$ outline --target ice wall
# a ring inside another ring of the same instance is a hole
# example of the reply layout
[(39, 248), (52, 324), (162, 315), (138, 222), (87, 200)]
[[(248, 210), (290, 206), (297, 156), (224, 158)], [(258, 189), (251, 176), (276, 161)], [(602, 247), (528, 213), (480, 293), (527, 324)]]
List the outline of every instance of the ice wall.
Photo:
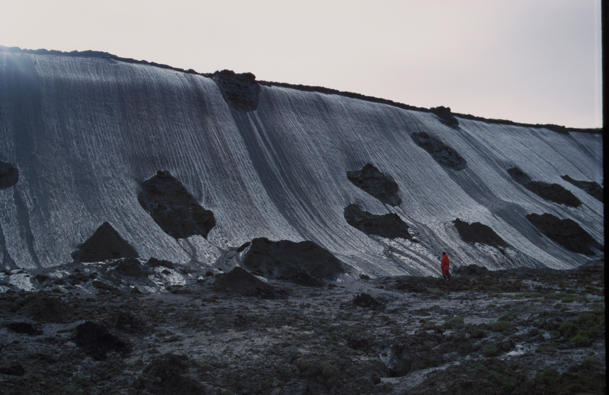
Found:
[[(273, 240), (314, 241), (339, 257), (355, 274), (362, 272), (370, 275), (439, 274), (439, 253), (447, 251), (456, 265), (476, 263), (491, 268), (544, 265), (555, 268), (571, 268), (590, 258), (566, 250), (544, 236), (524, 218), (530, 213), (549, 213), (574, 220), (602, 244), (604, 236), (602, 203), (562, 179), (561, 175), (602, 184), (602, 136), (579, 133), (560, 134), (546, 129), (511, 126), (461, 119), (458, 129), (447, 126), (433, 113), (418, 112), (340, 96), (262, 85), (256, 111), (237, 110), (227, 103), (214, 80), (198, 75), (107, 58), (56, 56), (0, 51), (0, 161), (18, 168), (18, 183), (0, 190), (0, 257), (4, 268), (52, 267), (72, 261), (71, 254), (106, 220), (138, 251), (140, 257), (213, 265), (223, 260), (230, 251), (259, 236)], [(140, 184), (162, 170), (167, 170), (182, 183), (204, 208), (213, 211), (217, 225), (205, 239), (199, 235), (177, 240), (163, 232), (137, 200)], [(368, 236), (345, 222), (344, 208), (353, 203), (374, 214), (398, 213), (421, 243)], [(387, 206), (349, 182), (346, 172), (360, 169), (369, 162), (398, 183), (401, 205)], [(518, 167), (536, 180), (560, 184), (584, 202), (578, 209), (548, 202), (519, 185), (506, 172), (511, 167)], [(411, 134), (425, 132), (456, 150), (468, 163), (464, 170), (453, 170), (441, 166), (411, 139)], [(511, 246), (503, 253), (492, 247), (462, 242), (452, 221), (456, 219), (488, 225)]]

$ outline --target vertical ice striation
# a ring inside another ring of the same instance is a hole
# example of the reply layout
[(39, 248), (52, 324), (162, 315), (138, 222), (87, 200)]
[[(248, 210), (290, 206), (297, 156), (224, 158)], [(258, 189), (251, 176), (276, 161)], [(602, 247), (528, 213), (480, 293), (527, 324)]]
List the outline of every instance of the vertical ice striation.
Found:
[[(374, 275), (439, 274), (439, 252), (447, 251), (455, 265), (476, 263), (491, 268), (542, 265), (565, 269), (585, 262), (589, 257), (568, 250), (548, 238), (527, 220), (527, 214), (546, 214), (575, 221), (599, 243), (604, 239), (603, 203), (561, 177), (565, 175), (578, 180), (603, 184), (601, 135), (561, 134), (546, 129), (488, 123), (465, 119), (449, 125), (433, 113), (418, 112), (340, 96), (268, 86), (256, 90), (256, 105), (241, 109), (228, 102), (216, 81), (204, 76), (108, 58), (46, 55), (0, 51), (0, 161), (3, 179), (18, 174), (18, 182), (5, 182), (0, 189), (0, 243), (2, 267), (51, 267), (72, 261), (71, 254), (106, 221), (144, 258), (214, 265), (230, 251), (256, 238), (313, 242), (333, 253), (353, 271)], [(180, 239), (166, 233), (139, 202), (143, 183), (161, 171), (168, 171), (202, 207), (213, 212), (215, 227)], [(352, 203), (371, 215), (395, 214), (406, 224), (416, 241), (367, 234), (348, 224), (343, 213)], [(399, 199), (388, 205), (353, 184), (346, 175), (369, 164), (391, 178), (399, 188)], [(583, 203), (575, 208), (547, 201), (516, 182), (507, 171), (518, 167), (535, 181), (562, 186)], [(454, 224), (456, 220), (490, 227), (507, 245), (502, 253), (490, 246), (462, 240)], [(454, 168), (444, 166), (443, 158), (459, 162)]]

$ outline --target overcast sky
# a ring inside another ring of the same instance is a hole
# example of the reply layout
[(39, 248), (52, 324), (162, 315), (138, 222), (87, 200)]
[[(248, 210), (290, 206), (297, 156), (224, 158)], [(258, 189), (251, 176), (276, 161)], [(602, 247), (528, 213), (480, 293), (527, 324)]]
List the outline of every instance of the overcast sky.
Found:
[(384, 98), (419, 107), (449, 106), (455, 112), (528, 123), (549, 123), (575, 127), (602, 127), (601, 20), (600, 0), (216, 0), (1, 0), (0, 45), (34, 49), (107, 51), (118, 56), (150, 61), (202, 72), (230, 69), (239, 72), (252, 72), (261, 80), (320, 86)]

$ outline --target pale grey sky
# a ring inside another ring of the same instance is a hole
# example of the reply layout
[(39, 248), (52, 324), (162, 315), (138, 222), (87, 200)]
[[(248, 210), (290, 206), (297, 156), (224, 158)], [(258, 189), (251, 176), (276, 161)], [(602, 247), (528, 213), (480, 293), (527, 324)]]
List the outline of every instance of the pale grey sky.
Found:
[(119, 56), (150, 61), (202, 72), (230, 69), (239, 72), (252, 72), (261, 80), (320, 86), (384, 98), (420, 107), (448, 106), (455, 112), (528, 123), (550, 123), (574, 127), (602, 127), (601, 0), (234, 0), (212, 1), (176, 0), (1, 0), (0, 45), (34, 49), (106, 51)]

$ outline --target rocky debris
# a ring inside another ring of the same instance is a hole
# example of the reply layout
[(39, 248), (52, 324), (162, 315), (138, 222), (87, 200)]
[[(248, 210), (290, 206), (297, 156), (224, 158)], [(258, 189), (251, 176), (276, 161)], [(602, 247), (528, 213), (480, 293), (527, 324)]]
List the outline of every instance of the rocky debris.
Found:
[(119, 260), (115, 267), (114, 266), (114, 271), (119, 274), (124, 276), (135, 277), (139, 277), (143, 276), (147, 274), (143, 269), (142, 265), (137, 259), (131, 258), (124, 258), (126, 259)]
[(392, 239), (398, 238), (398, 237), (414, 241), (408, 230), (408, 226), (397, 214), (393, 213), (382, 215), (377, 215), (364, 211), (358, 205), (352, 204), (345, 208), (344, 213), (344, 217), (348, 224), (369, 235), (373, 234)]
[(248, 297), (257, 297), (263, 299), (270, 299), (285, 298), (287, 293), (286, 291), (277, 288), (264, 282), (240, 267), (236, 267), (227, 274), (221, 274), (217, 276), (213, 286), (218, 291), (223, 291), (232, 294), (239, 294)]
[(459, 122), (457, 118), (452, 114), (450, 107), (438, 106), (440, 107), (433, 107), (428, 110), (436, 115), (437, 115), (441, 122), (448, 126), (455, 128), (459, 127)]
[(503, 252), (503, 249), (508, 247), (508, 244), (499, 236), (495, 233), (493, 229), (486, 225), (477, 222), (470, 224), (458, 218), (453, 222), (462, 240), (469, 243), (479, 243), (488, 245), (496, 248)]
[(116, 336), (108, 332), (107, 328), (100, 324), (91, 321), (87, 321), (76, 327), (76, 333), (73, 339), (74, 343), (84, 351), (88, 355), (97, 361), (103, 361), (107, 359), (107, 353), (113, 351), (118, 352), (123, 358), (129, 355), (131, 349), (128, 344), (122, 341)]
[(368, 308), (374, 310), (383, 310), (385, 306), (384, 304), (376, 299), (370, 295), (366, 293), (362, 293), (355, 296), (353, 300), (353, 304), (357, 306)]
[(36, 328), (33, 324), (25, 322), (12, 322), (5, 325), (10, 330), (17, 333), (27, 334), (31, 336), (35, 336), (43, 334), (43, 332)]
[(36, 321), (53, 322), (58, 323), (65, 322), (69, 318), (72, 308), (63, 304), (60, 299), (40, 293), (29, 295), (22, 299), (16, 301), (16, 303), (12, 306), (12, 310), (17, 311)]
[(251, 73), (236, 73), (230, 70), (224, 70), (213, 73), (211, 77), (219, 88), (225, 101), (235, 109), (241, 111), (245, 112), (256, 111), (259, 100), (259, 96), (261, 89), (259, 85), (255, 80), (255, 75)]
[(446, 145), (441, 141), (425, 132), (418, 133), (413, 133), (412, 138), (414, 142), (430, 154), (438, 163), (444, 167), (455, 170), (464, 170), (467, 166), (467, 161), (459, 155), (457, 151)]
[(506, 170), (515, 181), (534, 193), (546, 200), (572, 207), (579, 207), (582, 203), (573, 193), (558, 184), (551, 184), (539, 181), (532, 181), (528, 175), (517, 167)]
[(401, 203), (401, 199), (398, 194), (399, 188), (395, 181), (381, 172), (375, 167), (372, 164), (368, 163), (361, 170), (351, 171), (347, 171), (347, 176), (350, 181), (359, 188), (386, 204), (393, 206), (397, 206)]
[(141, 183), (142, 190), (138, 197), (140, 204), (151, 216), (164, 232), (175, 238), (187, 238), (193, 235), (200, 235), (206, 238), (208, 234), (216, 224), (213, 212), (204, 209), (179, 181), (168, 172), (159, 170), (155, 176)]
[(341, 262), (332, 254), (318, 245), (310, 241), (306, 241), (297, 243), (285, 240), (274, 242), (264, 238), (258, 238), (253, 240), (242, 263), (243, 267), (252, 273), (270, 279), (283, 279), (297, 284), (309, 286), (322, 286), (326, 280), (333, 280), (340, 274), (344, 272), (344, 268)]
[(152, 268), (161, 266), (169, 269), (173, 269), (175, 265), (171, 262), (166, 260), (160, 260), (153, 257), (149, 259), (146, 263), (147, 266), (152, 267)]
[(573, 179), (567, 175), (563, 175), (561, 178), (566, 181), (572, 184), (585, 191), (590, 195), (602, 202), (604, 202), (603, 194), (604, 196), (603, 188), (599, 184), (595, 182), (585, 181), (579, 181)]
[(602, 251), (604, 247), (591, 236), (577, 223), (570, 219), (561, 219), (551, 214), (546, 213), (541, 215), (537, 214), (531, 214), (527, 215), (527, 219), (540, 231), (545, 235), (565, 248), (570, 251), (587, 255), (596, 255), (594, 249), (598, 251)]
[(104, 261), (109, 259), (126, 258), (137, 258), (138, 255), (134, 248), (126, 242), (108, 222), (104, 222), (95, 232), (79, 249), (74, 255), (75, 260), (81, 262), (93, 262)]
[(17, 168), (11, 164), (0, 161), (0, 189), (4, 189), (9, 188), (16, 185), (19, 179), (19, 173)]
[[(24, 322), (23, 302), (33, 296), (46, 297), (45, 291), (0, 293), (0, 394), (64, 393), (174, 394), (301, 394), (340, 395), (344, 394), (461, 393), (603, 393), (606, 355), (603, 260), (576, 269), (560, 271), (543, 268), (527, 268), (493, 271), (475, 265), (456, 267), (450, 282), (438, 277), (390, 277), (337, 282), (334, 286), (312, 288), (278, 280), (268, 280), (268, 286), (290, 290), (283, 298), (269, 299), (245, 296), (238, 292), (219, 291), (216, 285), (232, 274), (204, 277), (205, 268), (191, 274), (193, 280), (182, 284), (191, 294), (153, 292), (147, 287), (142, 294), (88, 293), (92, 281), (84, 282), (55, 298), (73, 310), (62, 323), (39, 321), (37, 325), (45, 335), (33, 336), (8, 330), (7, 323)], [(87, 354), (74, 335), (83, 323), (98, 323), (101, 336), (93, 336), (94, 330), (83, 331), (98, 340), (90, 342), (99, 352)], [(120, 341), (128, 345), (129, 353), (119, 347), (103, 352), (104, 336), (120, 332)], [(99, 270), (94, 277), (103, 278), (113, 265), (90, 264), (78, 270)], [(372, 299), (384, 305), (384, 309), (374, 309)], [(59, 274), (48, 271), (50, 280)], [(123, 283), (134, 278), (124, 275)]]

